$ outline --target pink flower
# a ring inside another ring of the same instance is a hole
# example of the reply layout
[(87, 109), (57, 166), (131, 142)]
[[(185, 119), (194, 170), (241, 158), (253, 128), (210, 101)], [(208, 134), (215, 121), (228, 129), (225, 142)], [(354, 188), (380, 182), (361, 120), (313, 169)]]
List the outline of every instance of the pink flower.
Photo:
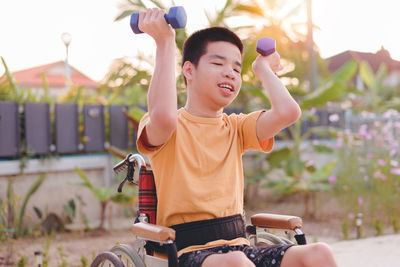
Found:
[(390, 171), (391, 173), (396, 175), (400, 175), (400, 168), (392, 168)]
[(377, 178), (382, 179), (380, 180), (385, 180), (386, 178), (386, 177), (382, 172), (378, 171), (374, 173), (374, 177)]
[(379, 165), (381, 166), (385, 166), (386, 164), (386, 163), (383, 159), (379, 159), (378, 162)]
[(313, 160), (309, 160), (305, 163), (305, 167), (308, 167), (314, 165), (314, 161)]
[(360, 206), (363, 205), (363, 198), (362, 197), (358, 197), (358, 203)]
[(367, 126), (368, 125), (365, 124), (361, 125), (359, 129), (358, 134), (362, 137), (367, 135)]
[(354, 215), (353, 213), (349, 213), (348, 216), (349, 219), (352, 220), (356, 217)]
[(335, 114), (331, 114), (329, 117), (329, 121), (334, 122), (339, 121), (340, 118), (338, 114), (334, 113)]
[(336, 144), (336, 148), (341, 148), (343, 145), (343, 137), (342, 139), (341, 137), (337, 139)]
[(336, 176), (330, 176), (328, 179), (329, 183), (331, 183), (332, 184), (337, 182), (337, 180)]

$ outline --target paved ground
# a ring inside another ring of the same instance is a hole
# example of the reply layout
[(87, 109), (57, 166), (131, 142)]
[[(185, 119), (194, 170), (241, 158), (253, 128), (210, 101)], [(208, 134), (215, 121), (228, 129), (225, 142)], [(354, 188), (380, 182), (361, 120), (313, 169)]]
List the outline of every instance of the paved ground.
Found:
[(340, 267), (382, 267), (380, 266), (389, 267), (400, 267), (400, 234), (395, 235), (388, 235), (377, 237), (356, 240), (335, 242), (330, 244)]

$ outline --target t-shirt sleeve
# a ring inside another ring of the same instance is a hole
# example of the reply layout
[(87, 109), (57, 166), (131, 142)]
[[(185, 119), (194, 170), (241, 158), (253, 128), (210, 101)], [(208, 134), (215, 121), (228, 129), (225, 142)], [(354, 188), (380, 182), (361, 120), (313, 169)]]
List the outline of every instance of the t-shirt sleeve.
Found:
[(274, 143), (274, 136), (266, 140), (259, 142), (256, 132), (256, 124), (259, 117), (265, 110), (257, 111), (248, 114), (240, 114), (238, 118), (239, 122), (238, 127), (239, 134), (241, 138), (243, 146), (242, 147), (244, 152), (248, 150), (254, 150), (264, 152), (269, 152), (272, 150)]
[(148, 113), (146, 113), (142, 118), (139, 123), (137, 135), (136, 145), (137, 145), (138, 152), (142, 154), (147, 155), (154, 153), (159, 147), (150, 146), (145, 142), (143, 137), (143, 133), (148, 122), (150, 118)]

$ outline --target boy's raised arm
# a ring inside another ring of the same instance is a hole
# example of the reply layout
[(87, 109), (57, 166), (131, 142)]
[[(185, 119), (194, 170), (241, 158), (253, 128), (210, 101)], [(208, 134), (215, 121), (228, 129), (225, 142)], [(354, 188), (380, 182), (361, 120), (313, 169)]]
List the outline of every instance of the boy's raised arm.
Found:
[(150, 118), (144, 130), (144, 136), (148, 145), (155, 146), (161, 145), (169, 139), (176, 127), (177, 121), (177, 100), (175, 70), (175, 54), (176, 50), (175, 37), (175, 32), (170, 25), (167, 24), (164, 18), (165, 11), (155, 8), (139, 13), (139, 25), (140, 30), (150, 35), (156, 41), (156, 59), (154, 72), (149, 86), (147, 99), (149, 116)]
[(299, 106), (279, 79), (274, 73), (282, 69), (280, 62), (280, 55), (276, 52), (268, 56), (258, 56), (253, 63), (253, 70), (257, 78), (261, 80), (262, 84), (265, 89), (271, 104), (271, 109), (261, 114), (257, 121), (256, 130), (259, 141), (262, 142), (274, 136), (282, 130), (297, 121), (301, 114), (301, 110)]

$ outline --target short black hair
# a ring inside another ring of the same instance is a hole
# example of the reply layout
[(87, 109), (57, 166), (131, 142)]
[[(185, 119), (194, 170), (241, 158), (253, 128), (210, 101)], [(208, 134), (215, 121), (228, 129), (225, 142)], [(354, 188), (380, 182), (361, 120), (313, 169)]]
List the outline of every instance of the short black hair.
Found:
[(197, 67), (199, 61), (201, 56), (205, 54), (208, 43), (222, 41), (231, 43), (236, 46), (237, 46), (241, 54), (243, 54), (243, 44), (239, 37), (235, 33), (228, 29), (223, 27), (212, 27), (204, 29), (195, 32), (186, 40), (183, 46), (183, 52), (182, 67), (187, 60)]

